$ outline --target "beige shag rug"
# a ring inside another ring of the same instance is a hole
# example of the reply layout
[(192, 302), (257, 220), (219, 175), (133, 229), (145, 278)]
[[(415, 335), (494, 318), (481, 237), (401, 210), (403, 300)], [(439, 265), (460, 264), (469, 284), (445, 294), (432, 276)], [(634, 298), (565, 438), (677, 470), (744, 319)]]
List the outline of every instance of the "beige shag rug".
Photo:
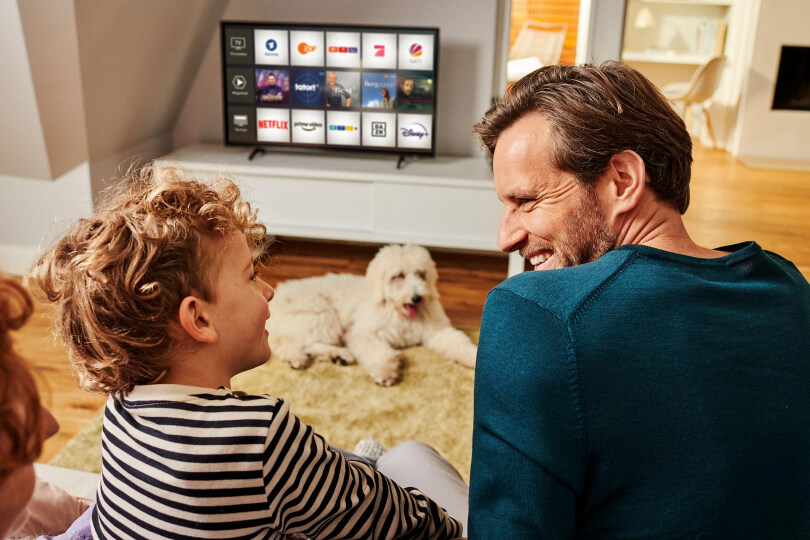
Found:
[[(310, 425), (332, 445), (351, 450), (359, 439), (374, 436), (387, 448), (409, 439), (420, 440), (434, 447), (454, 465), (468, 483), (471, 455), (474, 371), (451, 362), (425, 347), (414, 347), (402, 351), (405, 363), (402, 383), (388, 388), (376, 385), (361, 366), (337, 366), (321, 362), (304, 371), (293, 370), (278, 357), (264, 365), (233, 378), (233, 389), (255, 394), (267, 394), (287, 400), (294, 414)], [(101, 412), (87, 427), (80, 432), (49, 462), (53, 465), (93, 472), (100, 472), (101, 456)], [(467, 334), (477, 343), (478, 330), (467, 330)]]

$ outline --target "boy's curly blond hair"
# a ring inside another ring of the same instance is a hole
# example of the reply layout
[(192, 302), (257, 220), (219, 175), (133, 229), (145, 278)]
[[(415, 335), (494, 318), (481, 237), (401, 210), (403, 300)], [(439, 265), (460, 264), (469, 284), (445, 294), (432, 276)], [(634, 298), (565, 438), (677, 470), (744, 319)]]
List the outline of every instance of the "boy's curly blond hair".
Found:
[(257, 256), (266, 233), (250, 204), (241, 200), (240, 190), (233, 181), (219, 176), (211, 185), (187, 178), (180, 168), (148, 165), (127, 175), (111, 194), (108, 202), (90, 218), (79, 220), (62, 239), (38, 260), (29, 273), (28, 282), (42, 290), (47, 299), (57, 305), (55, 330), (66, 346), (83, 388), (102, 393), (126, 393), (136, 385), (150, 383), (163, 372), (170, 357), (178, 352), (178, 345), (170, 335), (170, 322), (175, 320), (182, 298), (192, 295), (213, 301), (213, 286), (219, 266), (214, 249), (218, 240), (232, 233), (244, 233), (253, 254)]

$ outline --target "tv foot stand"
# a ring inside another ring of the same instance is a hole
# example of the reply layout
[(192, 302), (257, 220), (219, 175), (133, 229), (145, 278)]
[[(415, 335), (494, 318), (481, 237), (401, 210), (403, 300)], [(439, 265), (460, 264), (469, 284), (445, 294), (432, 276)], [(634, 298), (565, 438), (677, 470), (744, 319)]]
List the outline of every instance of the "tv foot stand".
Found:
[(260, 147), (257, 147), (253, 149), (248, 158), (249, 161), (251, 161), (258, 155), (263, 155), (267, 154), (265, 149)]

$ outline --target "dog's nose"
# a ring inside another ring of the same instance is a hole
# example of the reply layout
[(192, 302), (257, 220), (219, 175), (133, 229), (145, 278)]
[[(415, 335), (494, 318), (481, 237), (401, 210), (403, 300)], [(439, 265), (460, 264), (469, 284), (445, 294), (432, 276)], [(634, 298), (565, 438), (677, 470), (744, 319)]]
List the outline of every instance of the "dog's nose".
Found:
[(414, 295), (411, 299), (414, 304), (418, 304), (422, 300), (422, 296), (418, 295)]

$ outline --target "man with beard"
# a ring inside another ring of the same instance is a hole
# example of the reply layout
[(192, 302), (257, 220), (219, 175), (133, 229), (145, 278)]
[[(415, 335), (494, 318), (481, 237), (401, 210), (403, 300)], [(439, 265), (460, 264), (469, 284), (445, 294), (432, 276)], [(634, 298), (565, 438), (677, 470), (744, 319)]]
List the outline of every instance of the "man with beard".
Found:
[(810, 286), (792, 263), (750, 242), (710, 249), (695, 244), (681, 221), (688, 202), (692, 143), (683, 123), (657, 89), (641, 75), (617, 62), (596, 66), (549, 66), (522, 78), (474, 129), (492, 155), (496, 191), (505, 209), (497, 244), (505, 252), (519, 251), (536, 270), (508, 279), (489, 294), (483, 316), (477, 363), (469, 519), (469, 538), (809, 538), (810, 526)]

